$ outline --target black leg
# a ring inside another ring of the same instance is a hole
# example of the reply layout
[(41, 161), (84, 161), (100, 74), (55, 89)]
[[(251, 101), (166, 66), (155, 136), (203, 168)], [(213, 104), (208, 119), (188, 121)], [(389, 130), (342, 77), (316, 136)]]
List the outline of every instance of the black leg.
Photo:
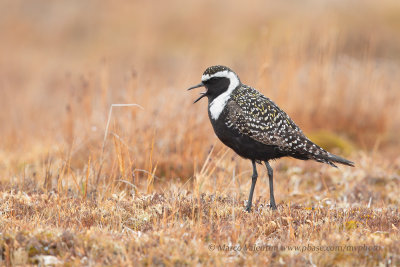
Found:
[(266, 160), (265, 162), (264, 162), (267, 168), (268, 172), (269, 179), (270, 195), (270, 207), (274, 210), (278, 209), (277, 208), (274, 197), (273, 182), (273, 170), (272, 168)]
[(252, 201), (254, 190), (258, 175), (257, 173), (256, 164), (255, 160), (252, 160), (253, 171), (252, 178), (252, 183), (249, 195), (248, 203), (247, 204), (246, 211), (249, 212), (251, 211), (252, 203)]

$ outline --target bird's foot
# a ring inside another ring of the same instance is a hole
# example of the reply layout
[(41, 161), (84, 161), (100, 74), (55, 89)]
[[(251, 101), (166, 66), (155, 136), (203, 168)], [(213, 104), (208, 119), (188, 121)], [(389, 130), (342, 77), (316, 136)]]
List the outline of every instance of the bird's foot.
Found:
[(251, 205), (247, 205), (245, 209), (245, 211), (246, 211), (250, 213), (251, 211)]
[(272, 210), (277, 210), (277, 207), (275, 203), (272, 203), (269, 205)]

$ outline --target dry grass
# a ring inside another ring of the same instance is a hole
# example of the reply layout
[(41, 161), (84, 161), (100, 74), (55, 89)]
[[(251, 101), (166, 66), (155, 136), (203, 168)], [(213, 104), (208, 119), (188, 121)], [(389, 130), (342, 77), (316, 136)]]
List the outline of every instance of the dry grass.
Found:
[[(50, 262), (61, 265), (115, 265), (272, 264), (357, 265), (400, 264), (399, 231), (400, 160), (399, 155), (400, 101), (400, 5), (395, 1), (353, 3), (312, 1), (300, 4), (254, 1), (250, 4), (205, 1), (193, 2), (146, 2), (104, 1), (100, 7), (97, 1), (35, 2), (12, 1), (0, 3), (0, 107), (0, 235), (1, 265), (46, 264)], [(248, 214), (242, 211), (250, 186), (251, 164), (237, 157), (217, 141), (208, 122), (205, 103), (191, 105), (196, 96), (184, 90), (199, 81), (202, 71), (212, 64), (224, 64), (232, 67), (244, 82), (259, 89), (277, 103), (319, 144), (356, 162), (356, 168), (343, 167), (338, 170), (316, 163), (284, 159), (273, 163), (276, 180), (275, 192), (279, 210), (272, 213), (268, 208), (268, 185), (264, 168), (259, 166), (260, 177), (255, 192), (255, 212)], [(118, 107), (114, 109), (104, 152), (102, 146), (109, 108), (112, 103), (137, 103), (145, 108)], [(224, 244), (268, 248), (276, 251), (220, 251)], [(317, 247), (334, 251), (310, 251)]]
[(268, 200), (266, 172), (264, 170), (256, 191), (255, 209), (250, 215), (243, 210), (250, 183), (247, 172), (235, 174), (236, 162), (226, 158), (219, 160), (217, 165), (205, 166), (203, 172), (197, 173), (192, 184), (169, 183), (167, 187), (156, 188), (154, 193), (137, 193), (130, 187), (118, 190), (103, 197), (86, 196), (82, 191), (78, 196), (71, 192), (36, 192), (8, 191), (1, 194), (1, 243), (5, 262), (16, 264), (39, 263), (44, 255), (52, 255), (61, 262), (76, 265), (148, 265), (239, 264), (269, 264), (284, 265), (301, 264), (330, 265), (335, 264), (375, 266), (382, 263), (395, 265), (399, 263), (400, 213), (398, 209), (400, 189), (399, 168), (400, 158), (397, 159), (397, 166), (387, 166), (384, 161), (376, 162), (385, 167), (370, 169), (371, 161), (361, 155), (358, 159), (360, 165), (357, 169), (337, 170), (327, 167), (319, 171), (313, 164), (300, 163), (295, 168), (276, 163), (278, 211), (272, 212), (267, 205)]

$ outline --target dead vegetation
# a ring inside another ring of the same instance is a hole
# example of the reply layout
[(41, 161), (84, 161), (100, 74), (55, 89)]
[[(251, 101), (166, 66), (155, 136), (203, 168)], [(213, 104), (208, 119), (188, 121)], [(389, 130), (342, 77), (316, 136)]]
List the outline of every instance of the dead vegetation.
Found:
[[(267, 179), (262, 179), (256, 192), (255, 210), (249, 214), (244, 211), (244, 202), (250, 182), (244, 177), (237, 180), (237, 184), (226, 181), (221, 174), (215, 184), (211, 179), (198, 175), (192, 188), (176, 183), (150, 194), (135, 194), (134, 190), (125, 189), (101, 198), (89, 198), (56, 192), (2, 192), (1, 197), (1, 244), (3, 251), (3, 263), (24, 264), (39, 263), (43, 255), (53, 256), (61, 263), (76, 265), (144, 265), (243, 264), (313, 264), (317, 265), (346, 264), (376, 265), (380, 263), (399, 264), (400, 213), (398, 209), (400, 178), (388, 169), (379, 176), (370, 177), (357, 171), (340, 171), (324, 169), (322, 177), (326, 182), (316, 181), (315, 170), (304, 165), (302, 169), (279, 171), (279, 181), (277, 188), (279, 207), (277, 212), (271, 211), (267, 204)], [(296, 189), (296, 173), (303, 175), (300, 184)], [(318, 247), (329, 251), (317, 251)]]
[[(146, 265), (250, 265), (261, 264), (284, 265), (400, 265), (400, 202), (400, 165), (399, 150), (400, 111), (397, 104), (400, 99), (400, 40), (399, 5), (396, 1), (366, 2), (362, 5), (337, 1), (333, 3), (282, 4), (254, 1), (253, 5), (201, 2), (170, 1), (166, 3), (106, 1), (93, 12), (86, 12), (92, 1), (48, 3), (39, 1), (34, 5), (15, 1), (0, 4), (0, 29), (4, 37), (0, 43), (0, 188), (0, 264), (5, 265)], [(275, 194), (279, 209), (275, 213), (268, 209), (268, 183), (265, 169), (259, 165), (260, 178), (256, 187), (254, 212), (250, 214), (243, 211), (250, 184), (251, 164), (237, 157), (216, 140), (207, 117), (205, 103), (193, 105), (194, 94), (185, 92), (185, 88), (198, 81), (203, 70), (212, 64), (224, 64), (232, 67), (246, 83), (259, 89), (285, 110), (314, 141), (331, 151), (344, 155), (356, 163), (356, 168), (334, 168), (316, 163), (285, 159), (273, 163), (276, 177)], [(109, 108), (112, 103), (135, 103), (144, 107), (115, 107), (103, 150), (103, 140)]]

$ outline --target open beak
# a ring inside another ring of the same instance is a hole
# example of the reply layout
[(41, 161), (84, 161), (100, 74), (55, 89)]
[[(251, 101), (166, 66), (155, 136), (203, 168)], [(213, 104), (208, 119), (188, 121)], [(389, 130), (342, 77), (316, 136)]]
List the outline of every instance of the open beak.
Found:
[[(204, 85), (202, 82), (194, 86), (187, 89), (187, 90), (191, 90), (196, 88), (203, 87)], [(196, 103), (201, 99), (207, 95), (207, 92), (202, 92), (200, 97), (193, 102)]]
[(202, 82), (198, 84), (187, 89), (187, 90), (191, 90), (197, 88), (205, 86), (204, 85)]

